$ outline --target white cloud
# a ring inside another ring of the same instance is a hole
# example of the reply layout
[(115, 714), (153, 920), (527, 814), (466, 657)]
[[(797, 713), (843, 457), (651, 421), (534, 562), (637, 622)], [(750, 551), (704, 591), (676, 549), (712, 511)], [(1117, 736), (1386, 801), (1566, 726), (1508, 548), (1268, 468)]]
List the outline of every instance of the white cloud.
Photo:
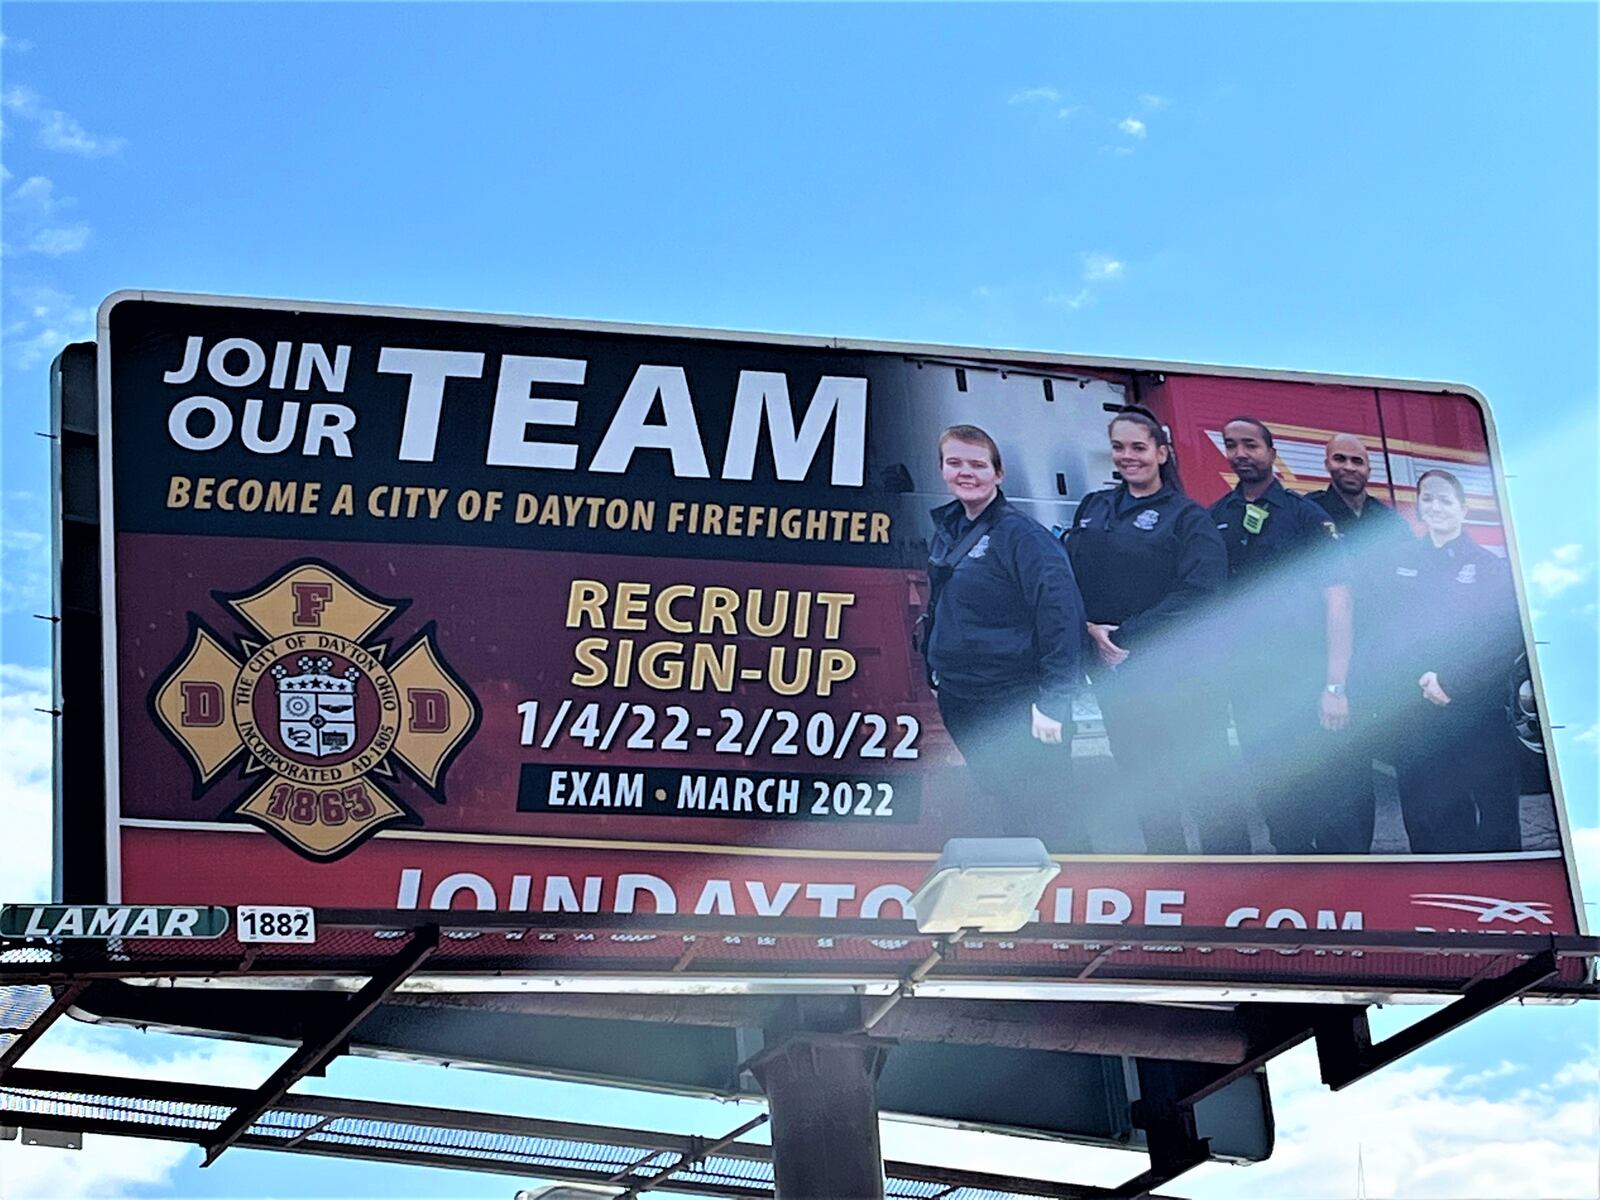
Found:
[(1170, 100), (1157, 94), (1147, 93), (1138, 97), (1140, 105), (1147, 111), (1159, 111), (1169, 106)]
[(118, 137), (102, 137), (91, 134), (74, 118), (56, 109), (44, 115), (39, 132), (39, 140), (47, 149), (89, 157), (98, 157), (118, 153), (125, 144), (125, 139)]
[(36, 126), (39, 143), (47, 149), (84, 157), (102, 157), (117, 154), (126, 144), (126, 138), (93, 135), (75, 118), (63, 111), (49, 107), (38, 93), (25, 85), (15, 85), (0, 93), (0, 106)]
[(1524, 1066), (1506, 1060), (1502, 1060), (1495, 1066), (1461, 1076), (1457, 1085), (1464, 1089), (1481, 1087), (1483, 1084), (1524, 1070)]
[(25, 52), (32, 49), (34, 45), (30, 40), (13, 38), (0, 31), (0, 50), (18, 52)]
[(76, 203), (74, 199), (57, 195), (53, 181), (45, 176), (33, 174), (5, 195), (4, 210), (9, 232), (20, 235), (19, 242), (6, 242), (6, 255), (14, 254), (20, 249), (53, 257), (82, 250), (90, 235), (90, 227), (82, 222), (63, 223), (57, 218)]
[(45, 711), (53, 704), (48, 674), (33, 668), (0, 665), (0, 796), (5, 796), (6, 834), (0, 841), (0, 873), (6, 901), (44, 900), (50, 895), (52, 846), (52, 717)]
[(1059, 107), (1056, 115), (1058, 119), (1065, 120), (1069, 119), (1082, 110), (1082, 106), (1076, 105)]
[(1047, 294), (1043, 299), (1046, 304), (1058, 307), (1064, 307), (1074, 311), (1081, 309), (1093, 302), (1093, 295), (1090, 289), (1086, 287), (1072, 293), (1059, 292)]
[(1594, 1088), (1600, 1085), (1600, 1057), (1597, 1057), (1596, 1047), (1590, 1046), (1585, 1058), (1566, 1064), (1550, 1079), (1550, 1087), (1554, 1089), (1563, 1089), (1569, 1087), (1583, 1087)]
[[(27, 1055), (25, 1065), (34, 1068), (239, 1086), (255, 1086), (286, 1056), (284, 1050), (225, 1043), (202, 1043), (160, 1035), (142, 1035), (130, 1030), (84, 1025), (69, 1021), (58, 1024)], [(22, 1146), (20, 1142), (0, 1143), (0, 1177), (6, 1200), (70, 1196), (120, 1197), (142, 1195), (169, 1182), (173, 1172), (185, 1159), (199, 1155), (195, 1148), (184, 1144), (141, 1139), (112, 1138), (86, 1134), (82, 1151), (70, 1151)]]
[[(1400, 1065), (1378, 1073), (1338, 1094), (1321, 1085), (1314, 1051), (1309, 1045), (1284, 1056), (1271, 1067), (1278, 1140), (1273, 1159), (1249, 1169), (1248, 1192), (1253, 1195), (1333, 1196), (1352, 1192), (1359, 1149), (1369, 1195), (1412, 1198), (1519, 1197), (1594, 1197), (1596, 1148), (1600, 1143), (1600, 1085), (1592, 1068), (1592, 1054), (1565, 1065), (1549, 1079), (1509, 1092), (1490, 1094), (1484, 1082), (1520, 1069), (1509, 1062), (1471, 1074), (1447, 1065)], [(1184, 1193), (1198, 1198), (1240, 1195), (1239, 1175), (1213, 1167), (1184, 1178)]]
[(3, 493), (0, 509), (0, 614), (48, 612), (51, 602), (51, 547), (48, 533), (50, 517), (48, 501), (44, 496), (22, 491)]
[(11, 194), (11, 205), (22, 213), (45, 218), (56, 212), (56, 186), (44, 174), (31, 174), (28, 178), (18, 184)]
[(1102, 252), (1089, 252), (1082, 255), (1081, 286), (1075, 289), (1064, 289), (1048, 293), (1042, 298), (1045, 305), (1077, 311), (1095, 304), (1097, 288), (1120, 280), (1125, 277), (1126, 264), (1113, 255)]
[(1578, 732), (1573, 737), (1573, 741), (1579, 744), (1592, 745), (1600, 744), (1600, 722), (1597, 722)]
[(0, 560), (4, 573), (0, 580), (0, 613), (42, 612), (49, 608), (50, 585), (49, 570), (50, 541), (45, 533), (36, 529), (19, 529), (8, 527), (0, 531)]
[(69, 226), (56, 227), (39, 231), (29, 239), (28, 250), (53, 257), (78, 252), (86, 245), (90, 234), (89, 226), (80, 223)]
[(1056, 88), (1048, 86), (1039, 86), (1021, 90), (1011, 95), (1007, 101), (1008, 105), (1018, 105), (1034, 103), (1058, 103), (1061, 99), (1061, 94)]
[(19, 367), (27, 369), (48, 361), (70, 341), (92, 340), (94, 333), (94, 309), (76, 303), (75, 298), (47, 285), (30, 285), (11, 289), (6, 310), (8, 319), (2, 332), (5, 346)]
[(1147, 129), (1144, 121), (1132, 116), (1128, 116), (1118, 123), (1117, 128), (1124, 133), (1135, 138), (1142, 139), (1146, 137)]
[(0, 695), (10, 692), (48, 692), (52, 683), (52, 672), (46, 667), (31, 667), (18, 664), (0, 664)]
[(1116, 147), (1113, 151), (1114, 156), (1121, 157), (1132, 156), (1135, 152), (1131, 147)]
[[(1269, 1068), (1277, 1133), (1273, 1158), (1247, 1167), (1205, 1165), (1164, 1189), (1201, 1200), (1232, 1200), (1240, 1196), (1329, 1198), (1354, 1194), (1358, 1151), (1363, 1159), (1368, 1194), (1412, 1200), (1515, 1197), (1594, 1198), (1596, 1149), (1600, 1144), (1600, 1083), (1594, 1068), (1594, 1046), (1576, 1047), (1572, 1061), (1532, 1085), (1498, 1095), (1486, 1094), (1485, 1081), (1508, 1072), (1503, 1064), (1473, 1074), (1451, 1066), (1397, 1064), (1337, 1094), (1322, 1085), (1314, 1046), (1305, 1045), (1275, 1060)], [(1062, 1145), (1023, 1138), (997, 1142), (975, 1133), (884, 1122), (883, 1139), (886, 1156), (1004, 1171), (1032, 1178), (1061, 1179), (1103, 1187), (1119, 1184), (1144, 1168), (1144, 1156), (1123, 1151)]]
[(46, 220), (55, 215), (62, 206), (73, 204), (71, 200), (62, 201), (56, 197), (53, 180), (44, 176), (35, 175), (29, 177), (16, 187), (8, 198), (14, 213), (37, 220)]
[(1083, 279), (1090, 282), (1114, 281), (1123, 278), (1125, 271), (1125, 264), (1110, 254), (1100, 253), (1091, 253), (1084, 256)]
[(1575, 826), (1570, 829), (1572, 844), (1572, 855), (1584, 893), (1593, 899), (1600, 890), (1600, 827), (1590, 826)]
[(0, 1179), (7, 1185), (6, 1200), (48, 1200), (68, 1196), (114, 1198), (148, 1194), (148, 1190), (166, 1183), (175, 1169), (192, 1150), (184, 1144), (151, 1140), (85, 1135), (83, 1150), (74, 1151), (21, 1146), (20, 1141), (0, 1143)]
[(1583, 561), (1584, 549), (1580, 543), (1570, 543), (1554, 548), (1547, 557), (1533, 564), (1527, 571), (1528, 582), (1538, 598), (1546, 600), (1551, 599), (1584, 582), (1589, 576), (1593, 567), (1592, 563)]

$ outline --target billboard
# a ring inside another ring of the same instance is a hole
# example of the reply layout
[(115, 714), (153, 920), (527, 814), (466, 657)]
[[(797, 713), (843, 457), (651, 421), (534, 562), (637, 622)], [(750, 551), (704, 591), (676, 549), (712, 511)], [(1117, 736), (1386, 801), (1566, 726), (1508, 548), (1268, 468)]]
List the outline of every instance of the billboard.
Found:
[[(826, 918), (897, 917), (949, 837), (1038, 835), (1064, 865), (1038, 916), (1057, 925), (1580, 933), (1560, 792), (1544, 759), (1537, 686), (1484, 405), (1467, 389), (1000, 352), (122, 292), (101, 308), (97, 356), (104, 744), (103, 852), (62, 863), (67, 879), (93, 870), (108, 901)], [(64, 818), (82, 821), (83, 793), (70, 793)]]

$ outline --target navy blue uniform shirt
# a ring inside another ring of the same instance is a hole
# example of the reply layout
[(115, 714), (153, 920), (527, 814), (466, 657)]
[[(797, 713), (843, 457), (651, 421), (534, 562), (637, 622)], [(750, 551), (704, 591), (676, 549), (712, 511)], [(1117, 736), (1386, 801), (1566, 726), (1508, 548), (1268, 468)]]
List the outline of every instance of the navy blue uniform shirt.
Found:
[(1349, 549), (1353, 550), (1365, 541), (1377, 542), (1385, 538), (1407, 536), (1411, 530), (1408, 524), (1393, 508), (1379, 501), (1369, 493), (1359, 513), (1352, 509), (1337, 490), (1331, 487), (1307, 494), (1306, 499), (1316, 504), (1334, 524)]
[[(1276, 478), (1257, 501), (1247, 501), (1238, 487), (1211, 505), (1209, 512), (1226, 546), (1230, 589), (1260, 588), (1240, 614), (1245, 626), (1234, 626), (1235, 637), (1246, 640), (1259, 660), (1275, 662), (1285, 673), (1323, 672), (1326, 661), (1326, 607), (1323, 594), (1325, 588), (1347, 582), (1346, 565), (1335, 525), (1318, 505), (1287, 490)], [(1251, 533), (1246, 523), (1250, 504), (1268, 512), (1258, 532)]]
[(1118, 626), (1111, 640), (1128, 650), (1147, 642), (1197, 610), (1228, 582), (1228, 554), (1209, 514), (1194, 501), (1167, 485), (1147, 497), (1135, 497), (1123, 485), (1085, 496), (1064, 536), (1068, 553), (1090, 622)]
[(1381, 688), (1381, 678), (1388, 669), (1385, 628), (1393, 622), (1384, 609), (1393, 557), (1415, 537), (1410, 525), (1397, 511), (1368, 495), (1358, 515), (1335, 489), (1331, 487), (1308, 494), (1306, 498), (1322, 509), (1341, 535), (1353, 598), (1353, 646), (1349, 677), (1353, 703), (1372, 704)]
[(1038, 709), (1055, 720), (1070, 721), (1072, 696), (1082, 684), (1086, 666), (1084, 609), (1072, 569), (1060, 544), (1043, 526), (998, 495), (979, 518), (987, 527), (974, 546), (945, 572), (942, 587), (937, 581), (938, 565), (971, 525), (957, 500), (933, 510), (935, 530), (930, 545), (931, 571), (938, 593), (927, 649), (928, 661), (938, 687), (970, 700), (1026, 689), (1036, 690)]
[(1505, 561), (1464, 534), (1437, 548), (1426, 535), (1403, 543), (1394, 559), (1388, 616), (1394, 623), (1392, 660), (1397, 694), (1413, 703), (1419, 694), (1418, 680), (1425, 671), (1436, 671), (1440, 687), (1453, 701), (1445, 710), (1446, 717), (1486, 716), (1506, 703), (1514, 661), (1524, 650), (1522, 631), (1510, 569)]

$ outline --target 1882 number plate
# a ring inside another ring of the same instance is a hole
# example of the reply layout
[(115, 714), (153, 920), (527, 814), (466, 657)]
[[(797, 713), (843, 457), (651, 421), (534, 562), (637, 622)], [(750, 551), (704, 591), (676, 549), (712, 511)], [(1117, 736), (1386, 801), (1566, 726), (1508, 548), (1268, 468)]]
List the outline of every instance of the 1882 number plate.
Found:
[(313, 943), (315, 939), (315, 916), (312, 907), (296, 906), (241, 906), (236, 911), (236, 934), (239, 941), (247, 943)]

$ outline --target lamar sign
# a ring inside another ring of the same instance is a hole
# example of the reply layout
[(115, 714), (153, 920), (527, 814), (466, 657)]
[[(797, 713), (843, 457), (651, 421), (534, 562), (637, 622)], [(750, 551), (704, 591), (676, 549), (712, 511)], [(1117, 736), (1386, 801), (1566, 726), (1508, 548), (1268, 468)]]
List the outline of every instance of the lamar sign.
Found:
[[(69, 498), (97, 472), (98, 504), (64, 535), (67, 590), (97, 568), (105, 691), (103, 731), (68, 722), (63, 772), (104, 759), (104, 789), (67, 789), (64, 878), (82, 899), (769, 918), (898, 918), (950, 837), (1037, 835), (1063, 866), (1039, 908), (1045, 925), (1389, 931), (1582, 932), (1560, 792), (1540, 749), (1539, 692), (1486, 409), (1468, 388), (971, 350), (124, 292), (102, 306), (92, 399), (65, 382), (62, 469)], [(62, 677), (68, 699), (99, 703), (97, 663)], [(1339, 984), (1350, 963), (1332, 955), (1296, 966)], [(1016, 947), (1010, 972), (1025, 979), (1038, 943)], [(915, 640), (934, 609), (931, 662)]]
[(27, 938), (157, 938), (162, 939), (219, 938), (228, 930), (229, 916), (227, 909), (215, 906), (156, 906), (142, 905), (108, 906), (10, 905), (0, 909), (0, 936)]

